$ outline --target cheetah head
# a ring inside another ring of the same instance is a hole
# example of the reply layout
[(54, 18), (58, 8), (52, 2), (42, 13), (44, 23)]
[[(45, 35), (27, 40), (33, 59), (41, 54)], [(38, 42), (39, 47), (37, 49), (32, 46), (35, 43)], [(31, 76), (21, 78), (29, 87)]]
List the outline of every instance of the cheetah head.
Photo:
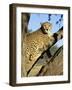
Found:
[(48, 31), (51, 31), (52, 27), (52, 24), (48, 22), (45, 22), (41, 24), (41, 29), (44, 34), (48, 34)]

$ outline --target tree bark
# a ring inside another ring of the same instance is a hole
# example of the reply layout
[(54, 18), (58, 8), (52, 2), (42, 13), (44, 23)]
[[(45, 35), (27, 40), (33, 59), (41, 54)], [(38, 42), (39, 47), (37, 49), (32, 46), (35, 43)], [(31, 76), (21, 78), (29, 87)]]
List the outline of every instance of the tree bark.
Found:
[(63, 46), (59, 48), (52, 57), (43, 67), (39, 73), (38, 72), (37, 76), (43, 76), (56, 75), (62, 75), (63, 73)]

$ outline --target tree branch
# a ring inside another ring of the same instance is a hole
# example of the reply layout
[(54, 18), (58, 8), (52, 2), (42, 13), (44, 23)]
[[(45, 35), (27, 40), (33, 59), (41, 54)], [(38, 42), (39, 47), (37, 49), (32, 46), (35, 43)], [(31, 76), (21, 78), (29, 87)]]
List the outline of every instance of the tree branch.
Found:
[[(37, 76), (44, 76), (47, 73), (49, 76), (50, 74), (52, 75), (52, 74), (60, 74), (63, 73), (63, 57), (62, 57), (62, 54), (63, 54), (61, 51), (63, 50), (63, 46), (59, 48), (52, 57), (49, 62), (47, 62), (46, 65), (41, 68), (41, 71), (37, 74)], [(53, 70), (56, 69), (56, 70)], [(56, 59), (56, 58), (58, 58)], [(59, 65), (61, 65), (59, 66)], [(62, 66), (60, 67), (60, 66)], [(59, 69), (59, 70), (58, 70)]]

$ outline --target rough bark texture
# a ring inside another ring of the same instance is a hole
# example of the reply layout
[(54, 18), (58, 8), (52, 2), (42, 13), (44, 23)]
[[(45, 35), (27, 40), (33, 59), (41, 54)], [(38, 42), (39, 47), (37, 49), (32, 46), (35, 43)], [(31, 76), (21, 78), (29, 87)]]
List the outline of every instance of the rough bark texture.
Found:
[(22, 13), (21, 16), (21, 24), (22, 22), (21, 26), (22, 24), (21, 29), (22, 27), (21, 36), (21, 76), (23, 76), (21, 77), (26, 76), (25, 69), (23, 66), (24, 66), (23, 60), (24, 58), (23, 51), (24, 53), (23, 46), (23, 42), (25, 39), (26, 35), (28, 31), (28, 25), (30, 17), (30, 14), (26, 13)]
[(55, 75), (62, 75), (63, 73), (63, 47), (60, 47), (51, 58), (44, 66), (38, 74), (38, 76), (42, 76)]

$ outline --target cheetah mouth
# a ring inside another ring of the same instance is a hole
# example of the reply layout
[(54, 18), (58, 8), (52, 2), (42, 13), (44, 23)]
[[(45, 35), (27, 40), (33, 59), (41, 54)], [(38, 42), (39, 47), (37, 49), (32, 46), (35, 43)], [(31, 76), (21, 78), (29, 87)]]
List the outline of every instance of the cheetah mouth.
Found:
[(46, 33), (48, 34), (48, 29), (46, 29), (45, 32)]

